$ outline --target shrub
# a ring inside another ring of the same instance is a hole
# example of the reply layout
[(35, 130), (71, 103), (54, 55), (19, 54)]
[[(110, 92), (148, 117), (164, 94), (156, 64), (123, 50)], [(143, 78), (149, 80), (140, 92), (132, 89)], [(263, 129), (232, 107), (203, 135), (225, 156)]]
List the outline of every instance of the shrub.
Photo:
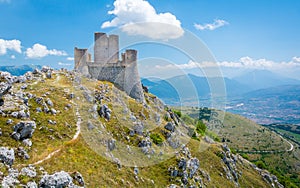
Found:
[(173, 110), (173, 114), (174, 113), (179, 117), (183, 116), (182, 115), (181, 111), (179, 110)]
[(197, 133), (202, 134), (200, 135), (204, 135), (206, 131), (206, 127), (207, 128), (205, 124), (201, 121), (198, 121), (196, 125), (196, 129)]
[(155, 144), (157, 145), (161, 145), (163, 143), (163, 139), (159, 134), (153, 133), (155, 134), (151, 134), (150, 137)]
[(241, 157), (242, 157), (247, 160), (249, 160), (249, 156), (247, 154), (243, 153), (242, 152)]
[(260, 160), (256, 162), (255, 161), (256, 166), (261, 169), (266, 169), (267, 168), (264, 162)]

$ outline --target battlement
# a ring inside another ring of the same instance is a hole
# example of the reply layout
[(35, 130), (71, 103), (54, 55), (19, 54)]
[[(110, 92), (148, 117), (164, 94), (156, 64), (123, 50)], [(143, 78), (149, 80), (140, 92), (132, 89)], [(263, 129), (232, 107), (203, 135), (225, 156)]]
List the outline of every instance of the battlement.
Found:
[(74, 56), (75, 70), (82, 73), (84, 75), (100, 80), (104, 80), (112, 82), (120, 89), (125, 91), (128, 95), (142, 102), (144, 101), (143, 91), (137, 67), (137, 50), (132, 49), (128, 49), (123, 53), (121, 55), (121, 60), (119, 60), (119, 35), (109, 35), (109, 36), (105, 33), (99, 32), (94, 33), (94, 62), (91, 61), (91, 55), (88, 51), (88, 49), (79, 49), (75, 46), (74, 52)]

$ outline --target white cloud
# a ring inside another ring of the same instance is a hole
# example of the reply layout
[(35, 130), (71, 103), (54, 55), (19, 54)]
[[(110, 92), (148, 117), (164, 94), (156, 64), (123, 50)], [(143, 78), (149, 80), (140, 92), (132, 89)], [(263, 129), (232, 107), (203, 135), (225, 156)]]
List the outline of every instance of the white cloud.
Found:
[[(114, 27), (122, 26), (124, 32), (133, 35), (140, 35), (145, 36), (156, 39), (172, 39), (181, 37), (185, 31), (181, 27), (181, 23), (176, 17), (176, 16), (168, 12), (164, 13), (157, 13), (153, 6), (149, 2), (145, 0), (115, 0), (114, 5), (114, 9), (108, 12), (108, 14), (117, 16), (110, 21), (104, 22), (101, 27), (103, 28)], [(137, 24), (139, 23), (145, 23), (143, 24)]]
[(21, 50), (21, 41), (15, 39), (13, 40), (8, 40), (0, 39), (0, 55), (4, 55), (8, 52), (6, 51), (9, 50), (14, 51), (19, 53), (23, 52)]
[(65, 56), (68, 54), (64, 51), (56, 50), (57, 49), (48, 50), (46, 46), (42, 45), (37, 43), (38, 44), (34, 44), (32, 48), (27, 48), (26, 52), (25, 53), (28, 58), (33, 59), (37, 59), (42, 58), (49, 55), (58, 56)]
[(194, 26), (196, 29), (201, 30), (214, 30), (218, 28), (229, 24), (228, 22), (224, 20), (216, 19), (213, 23), (205, 24), (196, 24), (195, 22)]
[(74, 61), (74, 57), (67, 57), (66, 60), (70, 61)]
[(15, 55), (11, 55), (10, 58), (12, 59), (16, 59), (16, 56)]
[(65, 66), (70, 66), (72, 65), (68, 63), (58, 62), (58, 65)]
[(239, 61), (235, 62), (231, 62), (225, 61), (215, 63), (213, 62), (204, 62), (200, 63), (196, 62), (190, 60), (188, 63), (184, 64), (170, 64), (162, 66), (158, 65), (157, 64), (156, 68), (161, 69), (185, 69), (204, 68), (212, 68), (216, 67), (231, 68), (252, 69), (261, 69), (276, 70), (285, 69), (300, 68), (300, 57), (293, 57), (291, 61), (285, 62), (277, 62), (269, 60), (263, 59), (258, 59), (256, 60), (249, 57), (241, 57)]
[(300, 57), (294, 57), (293, 56), (292, 61), (296, 63), (300, 63)]

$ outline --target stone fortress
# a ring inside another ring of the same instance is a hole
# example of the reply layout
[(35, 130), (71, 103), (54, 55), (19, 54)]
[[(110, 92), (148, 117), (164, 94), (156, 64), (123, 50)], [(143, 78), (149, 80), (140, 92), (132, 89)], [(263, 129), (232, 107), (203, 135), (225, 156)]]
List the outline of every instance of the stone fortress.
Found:
[(75, 46), (74, 52), (75, 70), (83, 74), (84, 75), (95, 79), (109, 81), (113, 83), (120, 89), (124, 91), (131, 97), (141, 102), (144, 102), (144, 97), (143, 90), (138, 71), (137, 64), (137, 51), (132, 49), (128, 49), (123, 53), (121, 55), (121, 60), (119, 60), (119, 35), (112, 35), (108, 36), (106, 33), (96, 32), (94, 40), (94, 63), (92, 60), (92, 55), (88, 51), (88, 49), (80, 49)]

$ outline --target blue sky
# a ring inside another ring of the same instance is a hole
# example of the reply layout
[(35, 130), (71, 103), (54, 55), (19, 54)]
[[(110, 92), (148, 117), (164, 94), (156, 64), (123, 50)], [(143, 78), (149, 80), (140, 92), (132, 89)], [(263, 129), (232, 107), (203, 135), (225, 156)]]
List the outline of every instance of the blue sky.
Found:
[[(124, 26), (130, 22), (141, 21), (154, 21), (170, 23), (179, 28), (178, 33), (166, 29), (159, 37), (176, 36), (181, 37), (180, 32), (184, 30), (190, 31), (204, 42), (210, 50), (226, 74), (250, 69), (267, 69), (296, 78), (300, 69), (300, 26), (299, 22), (300, 14), (300, 1), (294, 0), (254, 0), (250, 1), (234, 0), (188, 0), (184, 1), (166, 0), (150, 0), (146, 1), (140, 0), (107, 0), (62, 0), (0, 0), (0, 65), (47, 64), (57, 67), (65, 67), (72, 68), (73, 46), (88, 47), (93, 43), (93, 32), (102, 31), (108, 32), (120, 26)], [(189, 61), (174, 54), (169, 54), (176, 58), (170, 58), (173, 64), (183, 64), (182, 67), (192, 70), (198, 62)], [(140, 52), (140, 56), (149, 55), (148, 49), (146, 53)], [(130, 6), (142, 11), (131, 10)], [(163, 52), (156, 48), (153, 52)]]

